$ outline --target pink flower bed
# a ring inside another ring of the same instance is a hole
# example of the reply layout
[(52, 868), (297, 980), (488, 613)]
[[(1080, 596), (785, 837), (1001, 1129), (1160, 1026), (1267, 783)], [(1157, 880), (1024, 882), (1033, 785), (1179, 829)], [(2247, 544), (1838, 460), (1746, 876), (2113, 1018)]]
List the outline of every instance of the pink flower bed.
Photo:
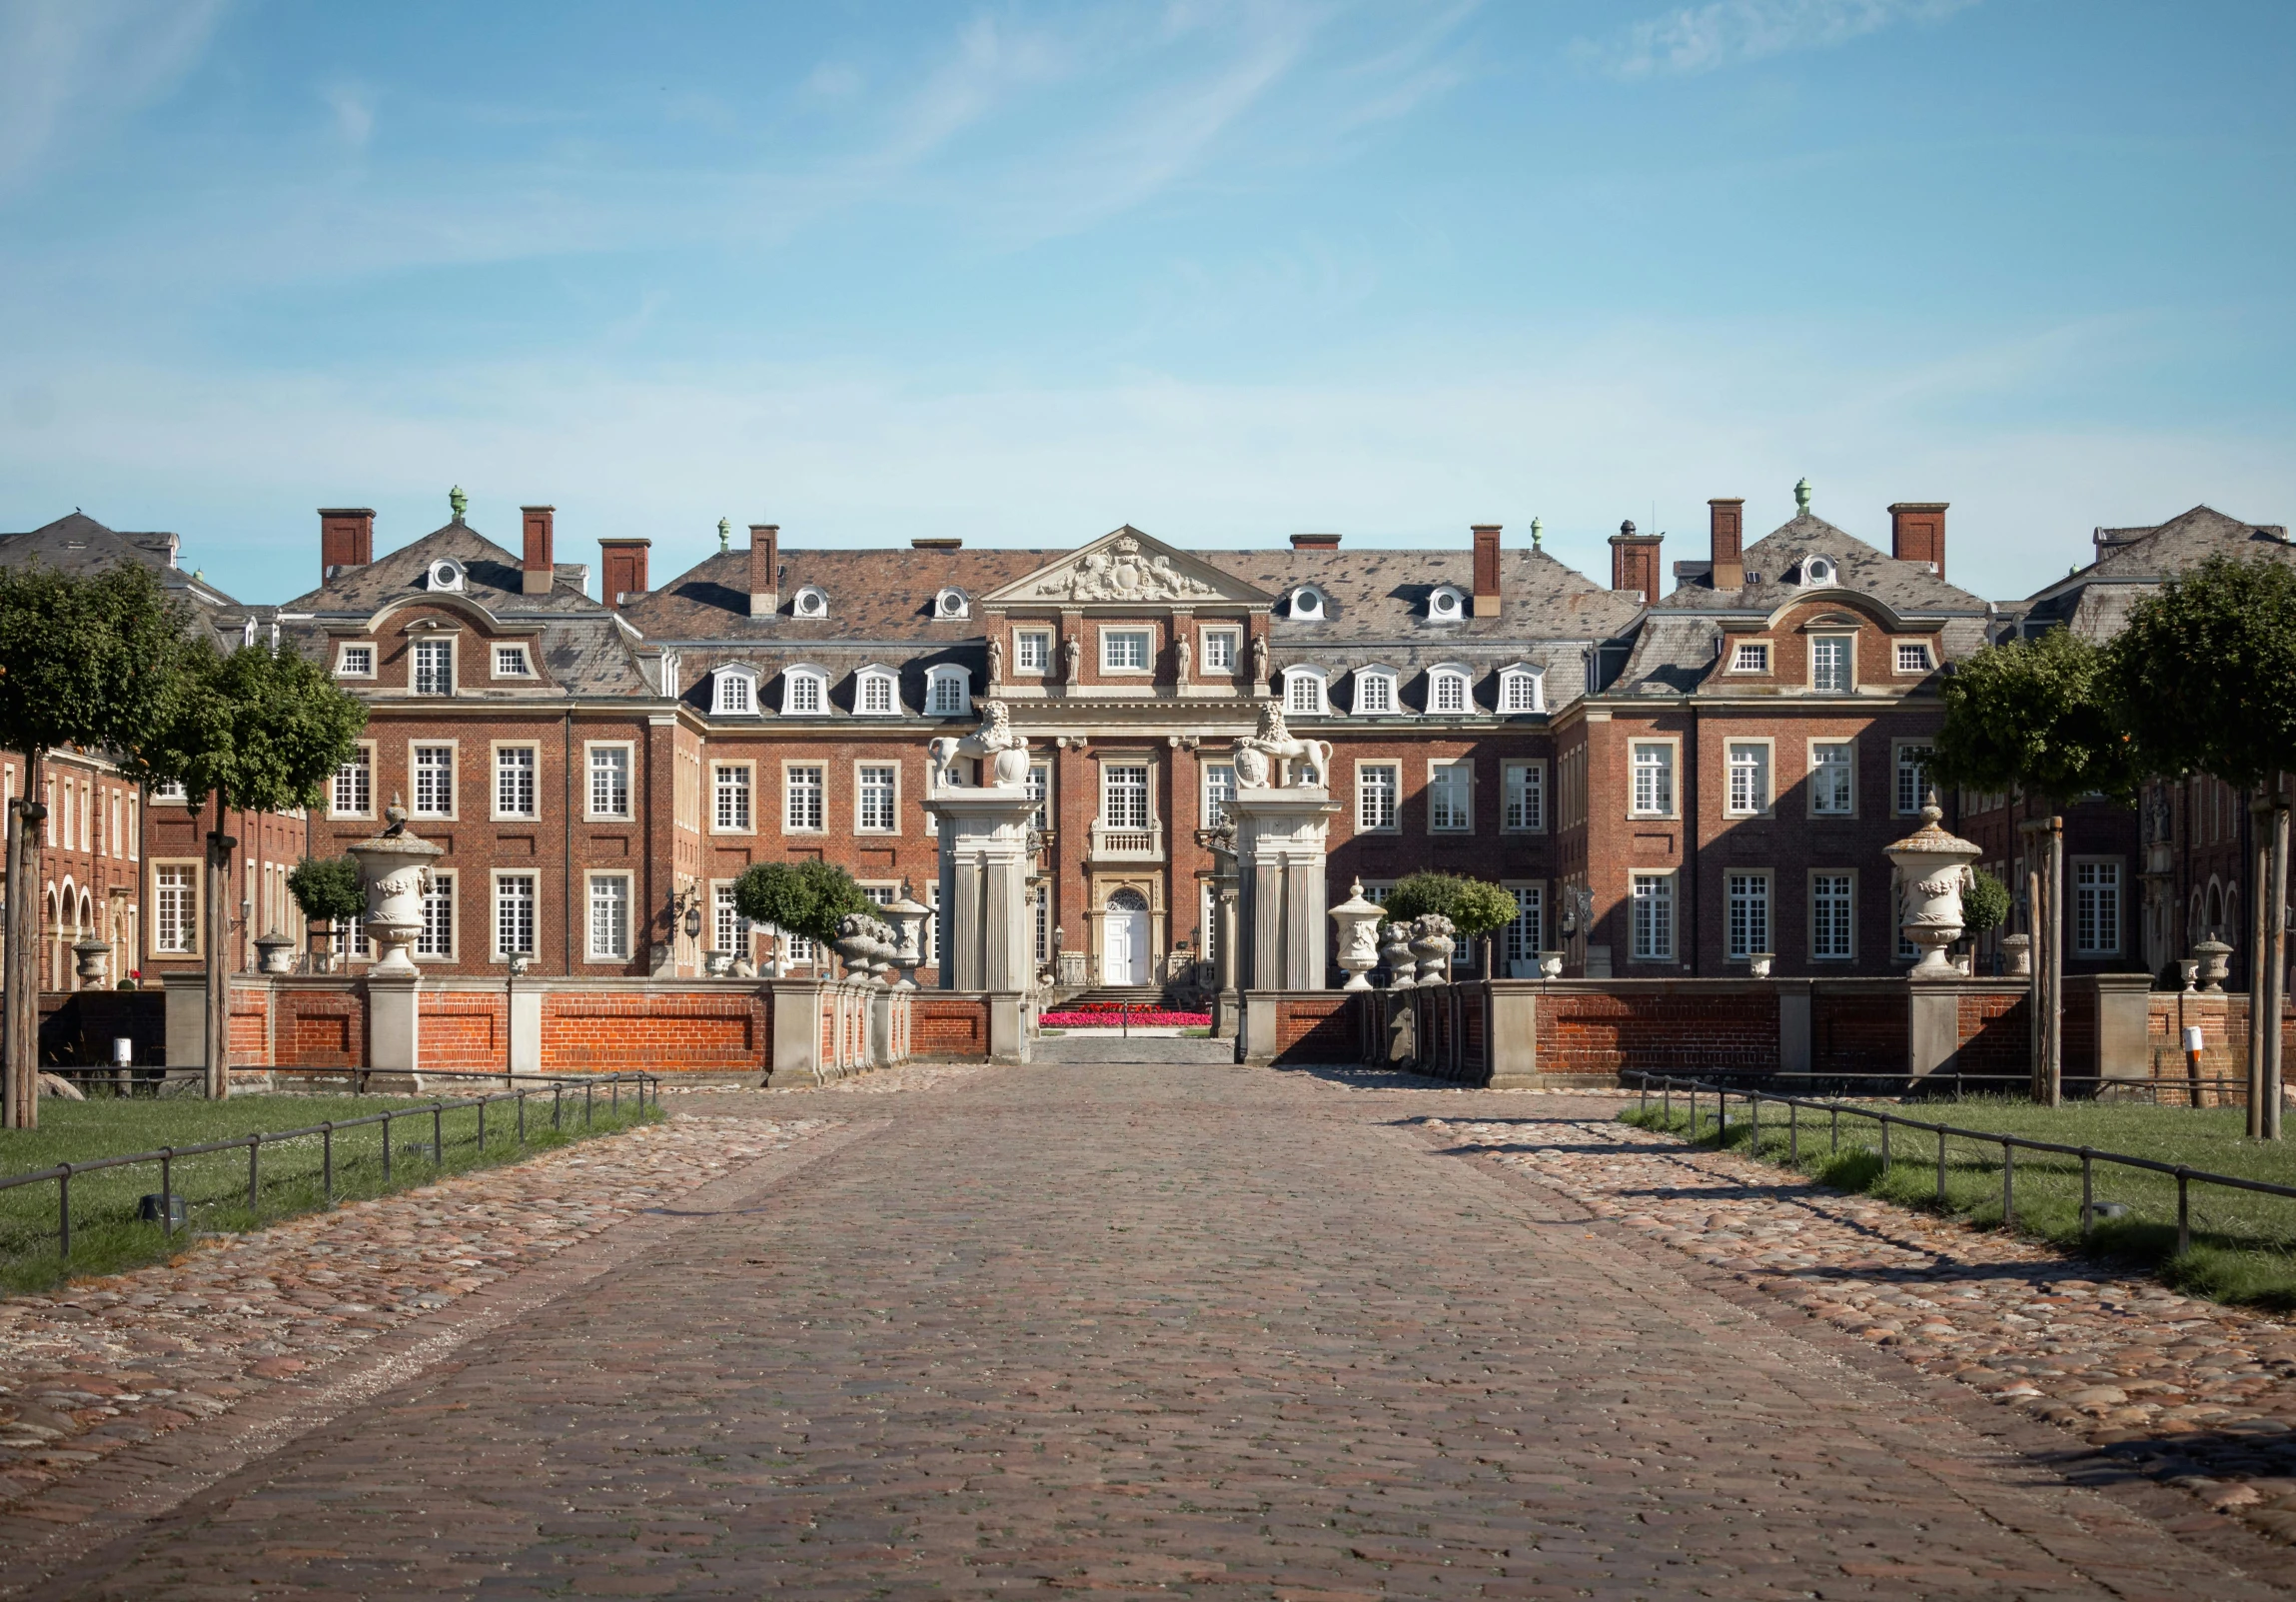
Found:
[(1110, 1010), (1048, 1011), (1040, 1015), (1041, 1026), (1057, 1028), (1118, 1028), (1127, 1020), (1131, 1026), (1161, 1027), (1181, 1027), (1208, 1026), (1212, 1021), (1209, 1013), (1168, 1010), (1135, 1010), (1125, 1014)]

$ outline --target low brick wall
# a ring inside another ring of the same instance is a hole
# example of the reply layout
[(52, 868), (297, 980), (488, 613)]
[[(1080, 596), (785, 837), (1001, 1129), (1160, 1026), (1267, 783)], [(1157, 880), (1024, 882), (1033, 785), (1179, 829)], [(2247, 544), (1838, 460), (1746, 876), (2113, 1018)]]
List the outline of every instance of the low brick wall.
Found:
[(1276, 1001), (1275, 1064), (1349, 1065), (1361, 1059), (1361, 1023), (1354, 1010), (1352, 993), (1327, 991), (1281, 994)]
[(1722, 980), (1713, 987), (1699, 982), (1633, 981), (1647, 988), (1560, 988), (1537, 996), (1536, 1023), (1540, 1072), (1577, 1075), (1611, 1075), (1623, 1070), (1680, 1073), (1720, 1070), (1773, 1072), (1780, 1067), (1777, 992), (1770, 986), (1749, 987)]
[(989, 1053), (989, 1020), (986, 996), (976, 993), (920, 989), (911, 997), (910, 1054), (920, 1057), (985, 1059)]
[(132, 1039), (135, 1063), (147, 1067), (165, 1063), (165, 995), (156, 988), (135, 990), (93, 989), (74, 992), (43, 992), (39, 1002), (39, 1043), (41, 1063), (57, 1065), (109, 1065), (113, 1060), (113, 1039), (123, 1036)]

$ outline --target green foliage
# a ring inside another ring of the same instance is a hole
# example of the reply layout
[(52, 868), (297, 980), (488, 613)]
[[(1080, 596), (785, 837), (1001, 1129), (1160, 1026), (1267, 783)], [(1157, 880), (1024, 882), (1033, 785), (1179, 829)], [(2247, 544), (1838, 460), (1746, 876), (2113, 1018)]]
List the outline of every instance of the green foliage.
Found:
[(2218, 555), (2139, 603), (2112, 649), (2112, 677), (2134, 742), (2136, 762), (2147, 776), (2169, 778), (2206, 773), (2238, 789), (2257, 789), (2296, 767), (2296, 567), (2267, 558), (2239, 561)]
[(1987, 647), (1960, 665), (1944, 681), (1945, 719), (1928, 768), (1939, 784), (1998, 791), (2021, 787), (2059, 801), (2094, 792), (2124, 801), (2133, 796), (2136, 774), (2107, 652), (2065, 629), (2054, 629), (2037, 639)]
[(365, 911), (366, 900), (359, 861), (348, 855), (337, 858), (305, 858), (288, 874), (288, 888), (306, 917), (316, 922), (331, 922), (358, 917)]
[(1983, 869), (1973, 869), (1962, 896), (1962, 903), (1965, 933), (1972, 938), (2000, 925), (2007, 917), (2011, 904), (2011, 891), (1997, 878)]
[(139, 564), (120, 565), (89, 579), (63, 575), (36, 564), (0, 569), (0, 746), (26, 753), (69, 746), (108, 748), (130, 758), (150, 744), (168, 717), (188, 644), (189, 618), (183, 602), (167, 594), (151, 571)]
[(1448, 917), (1461, 935), (1473, 939), (1504, 926), (1518, 915), (1518, 904), (1512, 892), (1486, 881), (1437, 872), (1421, 872), (1399, 879), (1382, 905), (1389, 921), (1404, 922), (1430, 913)]
[(325, 671), (295, 654), (258, 645), (221, 655), (203, 641), (191, 646), (160, 738), (140, 754), (139, 773), (148, 783), (181, 782), (196, 807), (215, 796), (229, 807), (278, 812), (324, 804), (328, 780), (351, 755), (368, 713), (363, 703), (339, 688)]
[(838, 922), (853, 912), (874, 914), (876, 907), (844, 869), (816, 859), (792, 863), (770, 862), (752, 865), (734, 883), (734, 904), (738, 912), (755, 922), (770, 923), (783, 930), (824, 942), (836, 938)]

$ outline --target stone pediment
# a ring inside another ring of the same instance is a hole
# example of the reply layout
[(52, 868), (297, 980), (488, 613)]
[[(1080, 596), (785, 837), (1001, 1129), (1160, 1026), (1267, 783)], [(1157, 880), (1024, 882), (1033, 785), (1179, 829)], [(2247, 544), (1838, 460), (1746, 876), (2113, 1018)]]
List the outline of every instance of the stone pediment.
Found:
[(1190, 555), (1163, 544), (1126, 525), (1072, 554), (982, 598), (986, 605), (1233, 605), (1268, 607), (1274, 597)]

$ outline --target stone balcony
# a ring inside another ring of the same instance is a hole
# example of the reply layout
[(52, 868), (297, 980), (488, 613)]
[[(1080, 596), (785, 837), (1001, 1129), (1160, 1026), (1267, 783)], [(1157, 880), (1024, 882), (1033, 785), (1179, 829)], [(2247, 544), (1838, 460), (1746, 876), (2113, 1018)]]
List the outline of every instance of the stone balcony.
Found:
[(1160, 820), (1154, 820), (1145, 827), (1117, 827), (1096, 820), (1090, 827), (1089, 856), (1094, 861), (1161, 862), (1164, 858), (1163, 828)]

